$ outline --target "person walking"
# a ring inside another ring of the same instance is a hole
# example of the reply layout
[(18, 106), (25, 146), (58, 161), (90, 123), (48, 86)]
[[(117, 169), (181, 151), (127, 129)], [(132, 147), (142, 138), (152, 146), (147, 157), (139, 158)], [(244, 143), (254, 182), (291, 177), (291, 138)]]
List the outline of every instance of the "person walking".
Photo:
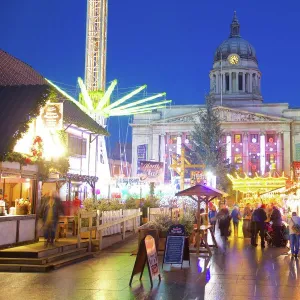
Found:
[(57, 199), (56, 200), (57, 197), (55, 193), (51, 193), (51, 194), (48, 200), (43, 209), (43, 217), (44, 229), (45, 247), (47, 247), (50, 243), (53, 247), (54, 243), (55, 235), (59, 217), (60, 213), (62, 213), (61, 208)]
[(250, 203), (247, 203), (244, 209), (243, 214), (243, 234), (244, 238), (250, 238), (251, 236), (251, 223), (252, 211), (250, 205)]
[(226, 251), (226, 246), (227, 240), (230, 235), (230, 225), (231, 217), (229, 214), (229, 210), (226, 208), (222, 208), (218, 214), (217, 215), (217, 222), (220, 232), (220, 234), (222, 241), (224, 252)]
[[(264, 240), (265, 234), (265, 222), (267, 219), (267, 215), (265, 209), (266, 209), (266, 205), (264, 204), (262, 204), (260, 208), (257, 209), (256, 214), (256, 237), (259, 233), (261, 241), (261, 248), (265, 248), (265, 238)], [(254, 245), (257, 246), (257, 244)]]
[(215, 228), (216, 222), (217, 211), (215, 205), (212, 204), (210, 207), (210, 209), (208, 213), (208, 216), (210, 225), (214, 226), (213, 227), (213, 232), (215, 232)]
[[(292, 216), (288, 223), (289, 225), (289, 231), (290, 243), (291, 255), (295, 257), (299, 256), (298, 255), (299, 250), (300, 228), (300, 218), (298, 217), (296, 212), (294, 212), (293, 211)], [(299, 228), (298, 230), (296, 229)]]
[(241, 214), (238, 206), (236, 205), (235, 205), (231, 213), (231, 217), (233, 222), (234, 232), (234, 236), (237, 237), (238, 235), (238, 228), (239, 222), (241, 218)]
[(273, 207), (272, 212), (270, 217), (270, 221), (272, 221), (272, 227), (274, 231), (274, 244), (276, 247), (280, 247), (281, 245), (281, 233), (282, 221), (282, 217), (280, 212), (276, 205), (273, 205)]

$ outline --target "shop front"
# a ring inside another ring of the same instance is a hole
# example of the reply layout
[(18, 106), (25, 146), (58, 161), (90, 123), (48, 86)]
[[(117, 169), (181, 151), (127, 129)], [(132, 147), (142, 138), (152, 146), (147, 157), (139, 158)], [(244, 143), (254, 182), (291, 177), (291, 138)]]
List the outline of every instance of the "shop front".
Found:
[(16, 162), (0, 162), (0, 169), (1, 174), (0, 185), (0, 248), (4, 248), (36, 241), (36, 213), (38, 189), (37, 178), (37, 166), (33, 165), (27, 166), (22, 166)]

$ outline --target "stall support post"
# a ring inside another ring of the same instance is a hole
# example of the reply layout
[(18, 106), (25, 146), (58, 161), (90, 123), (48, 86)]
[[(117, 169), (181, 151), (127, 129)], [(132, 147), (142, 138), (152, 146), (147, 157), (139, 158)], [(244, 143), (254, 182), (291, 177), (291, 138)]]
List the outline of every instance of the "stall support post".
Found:
[(196, 255), (199, 256), (200, 240), (200, 203), (201, 199), (199, 195), (198, 197), (197, 208), (197, 227), (196, 244)]

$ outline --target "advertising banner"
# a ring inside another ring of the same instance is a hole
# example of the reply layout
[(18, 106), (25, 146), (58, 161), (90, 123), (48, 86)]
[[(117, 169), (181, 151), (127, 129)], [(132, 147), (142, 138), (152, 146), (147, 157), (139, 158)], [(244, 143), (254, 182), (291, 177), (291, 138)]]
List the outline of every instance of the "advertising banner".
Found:
[(145, 238), (145, 243), (147, 255), (148, 264), (150, 272), (152, 279), (160, 275), (158, 262), (158, 258), (154, 239), (151, 235), (147, 235)]
[(63, 103), (49, 103), (44, 106), (41, 110), (41, 117), (43, 124), (45, 128), (57, 130), (62, 130), (63, 128)]
[(143, 145), (138, 145), (137, 148), (137, 169), (139, 174), (139, 172), (140, 162), (142, 161), (146, 161), (147, 159), (147, 151), (148, 145), (146, 144), (141, 144)]
[(164, 182), (164, 165), (162, 162), (144, 161), (140, 161), (140, 166), (138, 171), (139, 171), (141, 181), (147, 182), (162, 183)]

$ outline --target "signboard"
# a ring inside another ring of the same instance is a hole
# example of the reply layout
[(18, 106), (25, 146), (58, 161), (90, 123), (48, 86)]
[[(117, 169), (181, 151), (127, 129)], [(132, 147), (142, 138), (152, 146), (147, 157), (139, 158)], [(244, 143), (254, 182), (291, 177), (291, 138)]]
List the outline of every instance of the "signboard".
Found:
[(140, 184), (140, 178), (138, 177), (126, 177), (122, 178), (117, 178), (116, 182), (116, 186), (118, 187), (123, 185), (125, 186), (129, 185), (130, 186), (132, 185), (136, 185)]
[(62, 130), (63, 128), (63, 103), (49, 103), (44, 106), (41, 111), (41, 118), (44, 126), (49, 129)]
[(203, 171), (191, 171), (190, 175), (191, 179), (190, 177), (190, 182), (191, 186), (195, 186), (197, 184), (206, 184), (206, 179), (204, 175)]
[(137, 172), (139, 175), (140, 162), (142, 161), (146, 161), (147, 159), (147, 151), (148, 145), (146, 144), (141, 144), (143, 145), (138, 145), (137, 148)]
[(140, 164), (140, 168), (139, 172), (141, 181), (147, 182), (162, 183), (164, 182), (164, 163), (160, 162), (146, 161), (141, 161)]
[(181, 264), (181, 268), (182, 266), (183, 260), (187, 260), (190, 261), (189, 252), (189, 242), (187, 238), (186, 240), (185, 233), (185, 229), (183, 225), (179, 224), (177, 225), (173, 225), (169, 228), (167, 237), (166, 242), (164, 255), (163, 264)]
[(141, 280), (146, 262), (148, 266), (148, 267), (150, 282), (151, 282), (151, 286), (153, 286), (153, 278), (159, 277), (158, 278), (160, 282), (161, 280), (161, 276), (159, 271), (158, 258), (156, 249), (155, 240), (151, 235), (147, 235), (146, 237), (141, 240), (135, 263), (129, 284), (129, 286), (131, 286), (134, 275), (141, 273), (140, 274), (140, 280)]
[(295, 181), (299, 181), (300, 179), (300, 161), (294, 161), (292, 165), (293, 167), (294, 173), (294, 177)]

